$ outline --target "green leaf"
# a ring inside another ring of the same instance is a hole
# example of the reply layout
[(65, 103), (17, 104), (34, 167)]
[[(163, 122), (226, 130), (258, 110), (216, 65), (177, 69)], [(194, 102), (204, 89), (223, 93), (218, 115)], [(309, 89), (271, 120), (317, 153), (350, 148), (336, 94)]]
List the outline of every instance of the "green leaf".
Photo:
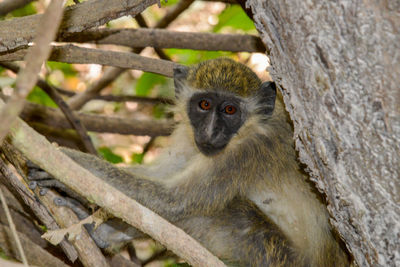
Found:
[(120, 156), (114, 153), (113, 152), (110, 148), (106, 147), (99, 147), (98, 150), (99, 154), (106, 160), (110, 162), (116, 164), (114, 163), (119, 163), (123, 162), (123, 158)]
[(228, 57), (232, 55), (233, 54), (232, 52), (220, 51), (203, 51), (184, 49), (178, 49), (172, 48), (174, 49), (165, 49), (166, 54), (173, 58), (175, 62), (176, 61), (187, 65), (196, 64), (202, 61), (221, 57)]
[(153, 108), (153, 117), (157, 119), (161, 119), (161, 118), (165, 117), (166, 111), (166, 105), (160, 104), (158, 105), (154, 105)]
[(28, 100), (32, 102), (50, 107), (57, 107), (56, 103), (41, 89), (39, 87), (35, 86), (34, 88), (29, 94), (27, 98)]
[(23, 7), (15, 10), (11, 12), (11, 15), (15, 17), (20, 17), (25, 16), (32, 15), (37, 13), (36, 8), (33, 2), (31, 2)]
[(58, 62), (46, 62), (47, 65), (50, 70), (61, 70), (64, 74), (66, 76), (70, 76), (68, 77), (75, 76), (79, 73), (73, 68), (74, 67), (70, 64)]
[(161, 5), (164, 6), (171, 6), (176, 4), (177, 2), (178, 4), (178, 0), (163, 0), (165, 1), (161, 1)]
[(185, 263), (170, 263), (165, 265), (167, 267), (191, 267), (189, 264)]
[(225, 27), (230, 27), (234, 29), (240, 29), (244, 31), (246, 31), (255, 30), (255, 26), (254, 23), (247, 15), (239, 5), (230, 5), (226, 7), (224, 11), (220, 13), (218, 17), (218, 22), (216, 26), (215, 24), (213, 31), (215, 32), (219, 32)]
[(156, 85), (160, 85), (165, 84), (167, 80), (166, 79), (165, 77), (157, 74), (149, 73), (145, 72), (147, 73), (143, 73), (139, 79), (136, 84), (136, 95), (141, 96), (148, 96), (150, 92)]
[(11, 260), (11, 258), (5, 254), (5, 253), (0, 247), (0, 258), (7, 260)]
[(132, 157), (132, 162), (135, 163), (141, 164), (142, 163), (144, 158), (144, 154), (143, 153), (137, 154), (139, 153), (133, 153), (131, 159)]

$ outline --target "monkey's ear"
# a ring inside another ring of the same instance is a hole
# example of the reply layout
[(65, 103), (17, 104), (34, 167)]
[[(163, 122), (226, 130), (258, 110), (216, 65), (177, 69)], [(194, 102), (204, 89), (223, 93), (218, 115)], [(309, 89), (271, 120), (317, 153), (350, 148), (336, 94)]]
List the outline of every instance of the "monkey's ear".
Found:
[(179, 66), (175, 66), (173, 70), (174, 83), (175, 89), (175, 97), (178, 98), (184, 86), (184, 83), (187, 77), (189, 69), (188, 67), (181, 65), (177, 65)]
[(262, 84), (260, 88), (258, 98), (259, 96), (259, 104), (261, 104), (262, 108), (261, 112), (267, 115), (271, 115), (274, 109), (275, 102), (276, 98), (276, 85), (274, 82), (269, 81), (262, 83)]

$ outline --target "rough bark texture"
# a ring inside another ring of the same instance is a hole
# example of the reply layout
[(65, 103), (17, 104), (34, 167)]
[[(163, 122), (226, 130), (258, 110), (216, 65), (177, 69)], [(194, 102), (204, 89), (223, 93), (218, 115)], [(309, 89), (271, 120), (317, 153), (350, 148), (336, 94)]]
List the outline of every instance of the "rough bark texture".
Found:
[(396, 0), (381, 1), (377, 2), (368, 0), (308, 1), (248, 0), (247, 5), (252, 8), (256, 25), (262, 36), (262, 40), (270, 51), (271, 76), (282, 86), (285, 104), (294, 123), (294, 137), (301, 161), (308, 166), (313, 180), (321, 191), (326, 193), (333, 224), (339, 231), (360, 266), (400, 266), (400, 80), (400, 2)]

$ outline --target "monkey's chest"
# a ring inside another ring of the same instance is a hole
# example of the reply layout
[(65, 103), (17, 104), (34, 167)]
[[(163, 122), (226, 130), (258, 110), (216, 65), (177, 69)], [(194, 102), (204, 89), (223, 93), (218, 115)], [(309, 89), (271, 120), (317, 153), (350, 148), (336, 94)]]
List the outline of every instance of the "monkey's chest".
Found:
[(284, 190), (278, 190), (275, 192), (268, 188), (263, 190), (259, 189), (255, 190), (248, 196), (251, 201), (258, 206), (261, 211), (269, 218), (296, 244), (305, 242), (305, 236), (308, 232), (304, 223), (307, 219), (305, 217), (308, 212), (304, 212), (304, 202), (301, 197), (296, 195), (295, 191), (291, 191), (291, 194), (286, 194)]
[(298, 218), (293, 212), (293, 208), (285, 197), (280, 194), (271, 191), (265, 190), (250, 195), (250, 200), (259, 207), (260, 210), (272, 220), (276, 224), (283, 228), (295, 228), (298, 223)]

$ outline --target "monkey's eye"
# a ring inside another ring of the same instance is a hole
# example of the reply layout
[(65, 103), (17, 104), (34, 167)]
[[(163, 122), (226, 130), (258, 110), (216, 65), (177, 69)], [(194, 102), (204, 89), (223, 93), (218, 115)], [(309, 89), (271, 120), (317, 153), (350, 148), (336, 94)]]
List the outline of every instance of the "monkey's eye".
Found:
[(200, 108), (204, 110), (209, 110), (211, 107), (211, 103), (209, 101), (205, 100), (201, 100), (199, 104)]
[(231, 105), (227, 105), (224, 109), (224, 112), (230, 115), (232, 115), (236, 113), (236, 107), (235, 107)]

